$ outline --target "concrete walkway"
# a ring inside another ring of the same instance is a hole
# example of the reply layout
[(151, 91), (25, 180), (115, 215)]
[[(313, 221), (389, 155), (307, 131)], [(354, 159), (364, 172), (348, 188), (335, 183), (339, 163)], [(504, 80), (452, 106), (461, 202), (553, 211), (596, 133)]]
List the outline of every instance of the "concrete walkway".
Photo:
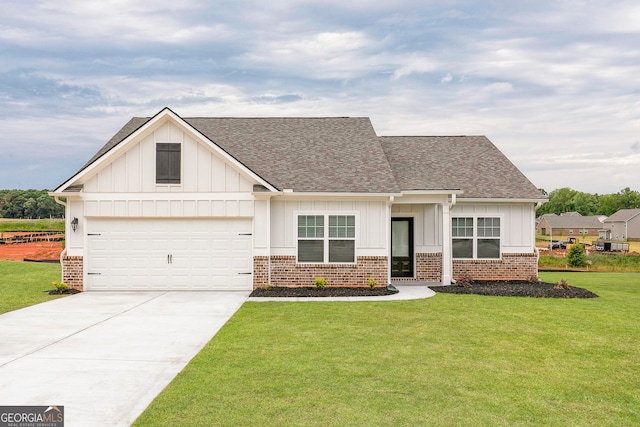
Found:
[[(393, 286), (397, 288), (399, 292), (395, 294), (383, 296), (378, 296), (336, 297), (276, 297), (272, 298), (268, 297), (250, 297), (248, 301), (258, 302), (277, 301), (313, 302), (322, 301), (326, 302), (331, 301), (385, 301), (422, 299), (434, 296), (435, 292), (428, 288), (426, 282), (418, 284), (398, 284), (394, 283)], [(439, 285), (439, 283), (432, 283), (435, 285)]]
[(0, 315), (0, 405), (64, 405), (65, 427), (129, 426), (150, 403), (206, 344), (246, 300), (250, 291), (234, 292), (86, 292)]

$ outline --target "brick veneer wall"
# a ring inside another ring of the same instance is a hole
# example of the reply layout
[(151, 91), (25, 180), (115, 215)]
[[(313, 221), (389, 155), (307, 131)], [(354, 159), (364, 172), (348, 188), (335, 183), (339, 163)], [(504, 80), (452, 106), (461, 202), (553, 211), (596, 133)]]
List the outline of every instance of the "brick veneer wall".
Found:
[(391, 279), (395, 282), (418, 281), (439, 282), (441, 280), (442, 272), (442, 253), (417, 253), (415, 259), (416, 264), (415, 267), (415, 277), (410, 277), (406, 278), (400, 277), (394, 277)]
[(72, 288), (81, 291), (83, 290), (83, 256), (68, 256), (64, 255), (62, 258), (62, 276), (63, 282), (70, 286)]
[(453, 260), (453, 277), (455, 279), (462, 275), (467, 275), (476, 280), (519, 280), (528, 279), (532, 277), (537, 277), (538, 272), (537, 257), (535, 253), (523, 253), (517, 254), (503, 253), (501, 260)]
[(268, 271), (268, 256), (254, 256), (253, 261), (253, 288), (256, 289), (267, 284), (269, 282)]
[[(357, 264), (296, 264), (296, 256), (271, 256), (271, 286), (287, 286), (291, 287), (308, 286), (313, 286), (315, 277), (323, 277), (327, 282), (327, 286), (368, 286), (368, 279), (373, 278), (379, 286), (386, 286), (388, 274), (387, 263), (387, 257), (381, 256), (365, 256), (357, 257)], [(268, 280), (268, 257), (254, 257), (254, 279), (253, 283), (254, 289), (263, 286)]]

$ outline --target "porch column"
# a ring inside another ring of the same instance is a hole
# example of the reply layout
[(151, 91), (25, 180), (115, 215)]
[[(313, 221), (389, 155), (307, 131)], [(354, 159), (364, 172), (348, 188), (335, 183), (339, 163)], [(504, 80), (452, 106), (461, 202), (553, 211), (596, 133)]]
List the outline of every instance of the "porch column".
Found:
[(442, 246), (442, 286), (450, 285), (452, 280), (452, 259), (451, 236), (451, 228), (450, 207), (448, 202), (442, 203), (442, 239), (443, 237)]
[(387, 284), (390, 285), (391, 283), (391, 270), (392, 266), (391, 259), (391, 229), (392, 207), (394, 199), (394, 196), (390, 196), (387, 202), (386, 216), (386, 231), (387, 253)]

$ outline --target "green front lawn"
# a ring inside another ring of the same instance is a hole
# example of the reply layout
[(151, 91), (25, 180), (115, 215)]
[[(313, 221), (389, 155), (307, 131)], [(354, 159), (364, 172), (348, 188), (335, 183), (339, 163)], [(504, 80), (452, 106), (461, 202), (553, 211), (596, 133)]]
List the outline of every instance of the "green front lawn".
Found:
[(65, 228), (65, 219), (39, 219), (35, 220), (23, 219), (2, 219), (0, 222), (0, 232), (9, 231), (59, 231), (64, 232)]
[(406, 425), (640, 425), (640, 332), (638, 317), (640, 310), (640, 273), (544, 273), (543, 280), (554, 282), (565, 279), (572, 285), (585, 287), (601, 296), (597, 299), (579, 300), (538, 299), (441, 294), (431, 299), (416, 301), (346, 303), (246, 303), (136, 421), (136, 426), (287, 425), (347, 426)]
[(58, 298), (61, 296), (51, 296), (42, 291), (53, 289), (52, 282), (56, 281), (60, 281), (61, 273), (61, 267), (59, 264), (47, 263), (30, 263), (0, 260), (0, 314), (28, 306)]

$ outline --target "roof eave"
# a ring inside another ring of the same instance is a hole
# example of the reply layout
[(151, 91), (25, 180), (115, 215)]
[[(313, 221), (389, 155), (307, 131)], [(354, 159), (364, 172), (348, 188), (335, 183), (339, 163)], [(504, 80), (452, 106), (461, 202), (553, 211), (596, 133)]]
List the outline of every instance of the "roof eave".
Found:
[(286, 197), (306, 197), (310, 198), (321, 197), (338, 197), (342, 198), (357, 197), (398, 197), (403, 194), (399, 192), (326, 192), (316, 191), (312, 192), (296, 191), (289, 189), (285, 189), (274, 193), (261, 193), (266, 195), (268, 194)]
[(476, 198), (478, 197), (472, 198), (459, 197), (457, 202), (482, 203), (534, 203), (545, 202), (549, 200), (545, 198)]

